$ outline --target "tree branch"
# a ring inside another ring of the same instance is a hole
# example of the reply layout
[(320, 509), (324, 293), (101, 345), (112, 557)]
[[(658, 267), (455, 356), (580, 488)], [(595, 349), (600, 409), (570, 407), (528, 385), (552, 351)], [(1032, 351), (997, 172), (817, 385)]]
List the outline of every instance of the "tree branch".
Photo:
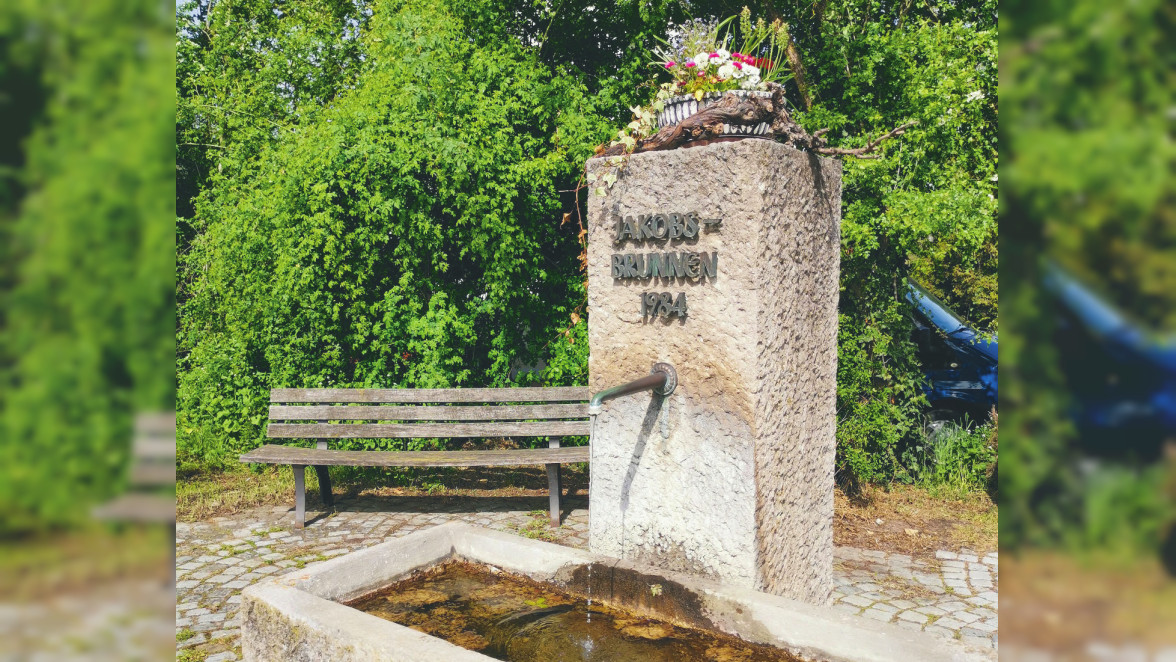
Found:
[[(877, 147), (884, 141), (904, 134), (906, 130), (917, 123), (912, 121), (892, 129), (886, 133), (871, 141), (865, 147), (850, 149), (823, 146), (813, 149), (818, 153), (828, 155), (844, 155), (853, 156), (861, 158), (878, 158), (878, 156), (867, 156), (876, 150)], [(813, 135), (821, 134), (828, 129), (824, 129)]]
[(676, 125), (663, 128), (648, 138), (638, 139), (631, 152), (627, 152), (623, 144), (618, 143), (606, 148), (602, 146), (597, 148), (596, 156), (607, 157), (673, 149), (692, 143), (713, 140), (723, 137), (724, 125), (754, 126), (766, 121), (770, 126), (769, 137), (802, 150), (833, 156), (852, 156), (869, 159), (880, 157), (872, 154), (883, 141), (901, 135), (916, 122), (910, 122), (895, 128), (871, 141), (865, 147), (850, 149), (827, 146), (824, 136), (830, 129), (824, 127), (810, 135), (804, 128), (792, 120), (784, 99), (784, 87), (775, 83), (767, 83), (772, 97), (752, 96), (742, 97), (727, 93), (715, 103), (687, 118)]

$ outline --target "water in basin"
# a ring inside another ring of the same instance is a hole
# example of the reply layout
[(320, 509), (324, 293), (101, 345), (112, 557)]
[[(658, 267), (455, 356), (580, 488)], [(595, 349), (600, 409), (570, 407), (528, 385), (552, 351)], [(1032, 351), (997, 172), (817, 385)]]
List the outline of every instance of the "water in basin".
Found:
[(594, 603), (589, 614), (586, 599), (557, 591), (553, 587), (482, 566), (453, 560), (349, 604), (356, 609), (418, 630), (497, 659), (512, 662), (561, 662), (637, 660), (644, 662), (800, 662), (797, 658), (773, 647), (745, 642), (732, 636), (683, 627)]

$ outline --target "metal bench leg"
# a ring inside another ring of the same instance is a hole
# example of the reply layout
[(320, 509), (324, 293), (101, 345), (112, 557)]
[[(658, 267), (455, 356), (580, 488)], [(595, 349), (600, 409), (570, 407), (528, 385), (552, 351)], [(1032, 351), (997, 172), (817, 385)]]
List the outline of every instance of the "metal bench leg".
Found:
[[(323, 465), (316, 465), (314, 468), (318, 478), (321, 499), (324, 505), (328, 507), (333, 506), (333, 498), (332, 485), (327, 466)], [(326, 441), (317, 441), (317, 449), (327, 449), (328, 445)]]
[(295, 512), (295, 529), (304, 529), (305, 513), (305, 465), (292, 465), (295, 484), (296, 497)]
[[(560, 506), (561, 490), (560, 469), (561, 465), (558, 463), (545, 464), (549, 485), (549, 492), (550, 522), (551, 526), (556, 527), (560, 526)], [(549, 442), (549, 448), (559, 448), (560, 443), (559, 439), (551, 439)]]
[(327, 466), (316, 466), (314, 468), (317, 475), (321, 498), (324, 505), (328, 507), (333, 506), (333, 497), (331, 480), (329, 475)]

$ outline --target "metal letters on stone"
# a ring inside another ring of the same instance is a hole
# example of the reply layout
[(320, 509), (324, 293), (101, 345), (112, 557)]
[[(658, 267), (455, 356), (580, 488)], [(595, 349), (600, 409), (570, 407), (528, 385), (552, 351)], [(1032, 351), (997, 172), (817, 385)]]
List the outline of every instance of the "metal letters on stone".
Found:
[[(615, 280), (634, 279), (638, 280), (685, 278), (699, 283), (714, 280), (718, 272), (718, 251), (698, 252), (690, 250), (635, 253), (612, 253), (611, 258), (611, 275)], [(695, 211), (685, 213), (671, 212), (624, 216), (615, 215), (608, 221), (614, 232), (614, 244), (621, 247), (627, 240), (639, 245), (697, 238), (700, 233), (718, 230), (722, 222), (721, 218), (703, 218)], [(672, 317), (687, 317), (686, 292), (679, 292), (676, 296), (669, 292), (645, 292), (641, 294), (640, 309), (643, 318)]]

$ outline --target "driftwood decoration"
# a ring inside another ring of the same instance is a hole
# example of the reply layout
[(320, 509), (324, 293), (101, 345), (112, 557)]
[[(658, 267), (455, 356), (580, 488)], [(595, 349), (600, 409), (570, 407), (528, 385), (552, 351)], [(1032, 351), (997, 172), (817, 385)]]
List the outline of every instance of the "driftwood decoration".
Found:
[[(674, 149), (690, 143), (712, 141), (723, 137), (723, 124), (754, 125), (767, 121), (770, 125), (769, 137), (801, 149), (827, 155), (845, 155), (863, 158), (879, 158), (874, 152), (883, 141), (903, 134), (914, 122), (904, 124), (871, 141), (865, 147), (850, 149), (827, 146), (823, 136), (829, 129), (821, 129), (810, 135), (805, 129), (793, 121), (785, 105), (783, 85), (768, 83), (772, 97), (740, 97), (733, 94), (724, 95), (719, 101), (673, 126), (663, 128), (650, 138), (638, 139), (631, 154)], [(597, 152), (598, 156), (620, 156), (626, 153), (623, 145), (617, 144)]]

